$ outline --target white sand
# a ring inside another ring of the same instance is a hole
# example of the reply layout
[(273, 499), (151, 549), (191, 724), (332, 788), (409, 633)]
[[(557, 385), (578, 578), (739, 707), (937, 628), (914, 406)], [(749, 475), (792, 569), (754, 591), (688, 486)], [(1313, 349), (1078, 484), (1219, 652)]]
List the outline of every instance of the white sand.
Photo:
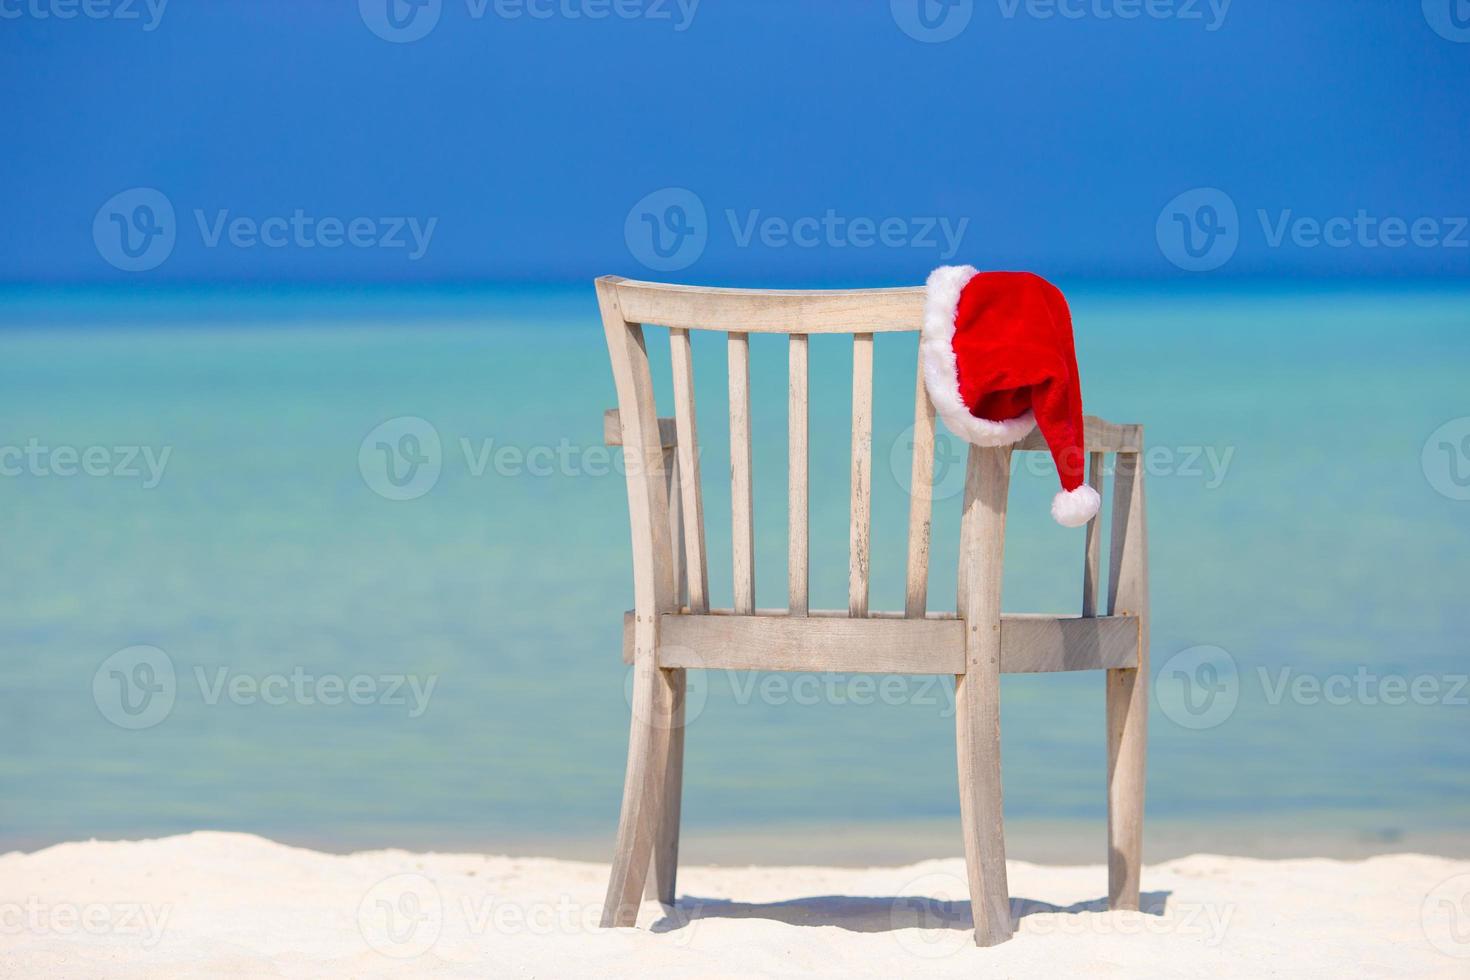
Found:
[(1346, 863), (1319, 859), (1270, 861), (1197, 855), (1145, 868), (1145, 899), (1163, 914), (1103, 913), (1104, 868), (1010, 864), (1010, 890), (1020, 929), (1011, 943), (983, 951), (970, 945), (969, 916), (958, 858), (876, 869), (689, 867), (681, 870), (679, 907), (671, 912), (645, 902), (638, 930), (595, 928), (607, 872), (604, 865), (555, 860), (383, 851), (336, 857), (238, 834), (198, 833), (159, 841), (75, 843), (0, 857), (0, 977), (554, 977), (949, 976), (1470, 977), (1470, 862), (1406, 854)]

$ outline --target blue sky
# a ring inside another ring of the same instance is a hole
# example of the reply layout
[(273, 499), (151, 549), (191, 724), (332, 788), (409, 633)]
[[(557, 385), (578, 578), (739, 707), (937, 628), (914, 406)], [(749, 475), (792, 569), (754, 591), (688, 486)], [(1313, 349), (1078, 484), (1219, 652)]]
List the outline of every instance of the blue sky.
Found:
[(313, 283), (570, 281), (605, 272), (699, 282), (911, 282), (946, 260), (1067, 277), (1167, 279), (1466, 277), (1470, 254), (1470, 2), (1337, 0), (868, 0), (845, 3), (742, 0), (418, 0), (246, 3), (124, 0), (0, 0), (0, 122), (7, 139), (0, 160), (0, 280), (15, 283)]

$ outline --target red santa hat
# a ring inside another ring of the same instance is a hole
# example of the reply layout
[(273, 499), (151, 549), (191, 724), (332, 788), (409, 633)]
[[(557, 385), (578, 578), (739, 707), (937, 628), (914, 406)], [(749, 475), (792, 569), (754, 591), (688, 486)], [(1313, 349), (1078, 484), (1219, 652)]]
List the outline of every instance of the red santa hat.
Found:
[(1099, 511), (1100, 495), (1085, 482), (1085, 452), (1081, 397), (1069, 308), (1060, 290), (1037, 275), (1021, 272), (979, 272), (971, 266), (947, 266), (936, 269), (928, 278), (920, 352), (927, 390), (938, 415), (955, 435), (978, 446), (1002, 446), (1018, 442), (1039, 425), (1053, 456), (1062, 488), (1052, 502), (1051, 513), (1058, 523), (1072, 528), (1086, 523)]

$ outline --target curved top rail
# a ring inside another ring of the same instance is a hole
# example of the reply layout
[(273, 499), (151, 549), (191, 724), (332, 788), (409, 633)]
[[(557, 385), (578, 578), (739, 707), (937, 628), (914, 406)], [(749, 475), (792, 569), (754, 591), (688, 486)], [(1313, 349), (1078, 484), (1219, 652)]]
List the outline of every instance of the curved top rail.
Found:
[(625, 321), (685, 329), (708, 329), (745, 333), (868, 333), (918, 330), (923, 319), (924, 293), (923, 286), (848, 290), (770, 290), (691, 286), (637, 281), (607, 275), (598, 280), (614, 286)]

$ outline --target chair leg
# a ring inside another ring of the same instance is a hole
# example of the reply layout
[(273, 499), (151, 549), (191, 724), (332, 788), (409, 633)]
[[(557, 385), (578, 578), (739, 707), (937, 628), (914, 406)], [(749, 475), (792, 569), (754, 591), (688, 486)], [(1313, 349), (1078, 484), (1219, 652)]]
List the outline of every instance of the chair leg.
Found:
[(959, 788), (968, 880), (977, 946), (991, 946), (1008, 940), (1012, 934), (1005, 855), (1000, 748), (1000, 616), (1006, 501), (1011, 453), (1010, 447), (971, 448), (968, 463), (962, 524), (958, 606), (966, 628), (966, 673), (956, 676), (956, 723)]
[(1149, 667), (1149, 614), (1147, 536), (1144, 484), (1139, 453), (1119, 454), (1114, 479), (1113, 549), (1111, 564), (1109, 613), (1139, 617), (1139, 667), (1106, 671), (1106, 720), (1108, 775), (1109, 908), (1137, 910), (1139, 906), (1145, 790)]
[(978, 946), (991, 946), (1008, 940), (1012, 934), (1005, 855), (1002, 790), (1000, 765), (999, 674), (976, 673), (957, 676), (957, 750), (959, 773), (959, 790), (967, 872), (975, 930), (975, 941)]
[(653, 874), (649, 877), (648, 896), (668, 906), (675, 903), (679, 843), (687, 679), (685, 669), (668, 670), (674, 701), (670, 728), (668, 732), (662, 803), (653, 849)]
[(1106, 671), (1106, 703), (1108, 758), (1109, 907), (1114, 910), (1139, 908), (1146, 755), (1147, 673), (1134, 668)]
[(656, 666), (652, 649), (638, 654), (634, 669), (632, 716), (625, 781), (616, 846), (601, 921), (603, 927), (635, 925), (657, 831), (662, 823), (665, 778), (676, 698), (671, 673)]
[[(682, 787), (686, 684), (686, 670), (669, 670), (674, 701), (668, 738), (661, 818), (657, 827), (653, 850), (653, 873), (648, 880), (647, 897), (671, 906), (675, 901)], [(670, 521), (671, 560), (680, 608), (689, 604), (689, 586), (684, 545), (681, 493), (681, 476), (677, 451), (671, 446), (664, 453)]]

